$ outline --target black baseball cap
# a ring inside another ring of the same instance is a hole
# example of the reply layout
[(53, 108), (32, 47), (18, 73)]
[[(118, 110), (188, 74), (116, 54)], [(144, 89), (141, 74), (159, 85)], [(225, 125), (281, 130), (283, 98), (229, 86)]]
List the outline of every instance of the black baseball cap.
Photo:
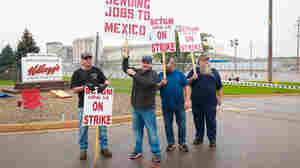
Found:
[(92, 54), (88, 53), (84, 53), (82, 54), (81, 55), (81, 59), (83, 59), (92, 58)]

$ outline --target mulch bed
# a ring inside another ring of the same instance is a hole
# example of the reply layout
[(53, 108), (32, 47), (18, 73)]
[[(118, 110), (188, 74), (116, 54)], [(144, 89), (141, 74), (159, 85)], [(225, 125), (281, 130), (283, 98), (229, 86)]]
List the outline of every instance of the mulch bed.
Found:
[[(74, 95), (71, 90), (64, 90), (68, 93), (72, 95), (72, 98), (68, 98), (64, 99), (57, 98), (48, 92), (42, 92), (40, 96), (48, 98), (46, 101), (42, 100), (44, 104), (43, 108), (38, 108), (35, 110), (28, 110), (17, 106), (18, 101), (22, 100), (20, 94), (12, 95), (14, 97), (8, 98), (0, 99), (0, 124), (26, 123), (35, 122), (48, 121), (46, 122), (56, 121), (60, 121), (77, 120), (78, 117), (77, 112), (78, 97), (75, 93)], [(113, 116), (127, 115), (131, 113), (130, 95), (123, 93), (118, 93), (114, 95), (113, 106)], [(160, 104), (160, 98), (158, 95), (156, 100), (157, 104), (157, 109), (159, 109), (161, 105)]]

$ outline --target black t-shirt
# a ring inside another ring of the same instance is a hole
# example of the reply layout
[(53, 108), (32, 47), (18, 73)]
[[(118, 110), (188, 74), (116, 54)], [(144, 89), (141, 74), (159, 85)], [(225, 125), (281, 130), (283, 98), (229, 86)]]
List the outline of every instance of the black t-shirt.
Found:
[[(105, 80), (108, 80), (100, 69), (96, 67), (92, 67), (91, 69), (85, 70), (81, 69), (81, 68), (75, 71), (72, 76), (71, 84), (71, 88), (73, 88), (83, 86), (87, 84), (88, 83), (93, 83), (104, 84)], [(78, 107), (83, 107), (84, 103), (84, 91), (78, 93), (79, 100), (79, 104)]]

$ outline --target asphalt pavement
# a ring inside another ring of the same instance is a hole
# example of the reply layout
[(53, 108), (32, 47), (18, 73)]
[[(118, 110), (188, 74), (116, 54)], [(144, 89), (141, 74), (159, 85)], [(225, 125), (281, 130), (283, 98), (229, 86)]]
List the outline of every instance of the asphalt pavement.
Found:
[[(217, 136), (217, 149), (209, 149), (207, 137), (203, 145), (197, 146), (192, 145), (194, 130), (191, 113), (188, 113), (187, 128), (188, 128), (187, 139), (190, 149), (190, 153), (183, 153), (178, 150), (168, 153), (165, 152), (166, 142), (162, 120), (159, 118), (159, 134), (162, 151), (162, 161), (159, 167), (174, 168), (279, 168), (292, 168), (299, 167), (300, 161), (300, 136), (299, 132), (300, 128), (300, 96), (283, 96), (279, 97), (253, 98), (226, 98), (223, 107), (223, 112), (217, 114), (218, 121)], [(93, 158), (95, 150), (95, 129), (90, 129), (89, 136), (89, 142), (88, 161), (79, 161), (79, 146), (77, 143), (77, 129), (73, 130), (48, 131), (40, 132), (0, 134), (0, 168), (89, 168), (93, 166)], [(140, 168), (153, 167), (150, 161), (152, 157), (146, 136), (144, 140), (144, 158), (136, 161), (128, 160), (127, 155), (133, 148), (134, 140), (130, 122), (119, 125), (115, 125), (109, 128), (109, 133), (110, 147), (113, 153), (113, 157), (107, 160), (101, 156), (97, 162), (97, 167), (110, 168)], [(175, 135), (177, 135), (177, 130), (175, 125)]]

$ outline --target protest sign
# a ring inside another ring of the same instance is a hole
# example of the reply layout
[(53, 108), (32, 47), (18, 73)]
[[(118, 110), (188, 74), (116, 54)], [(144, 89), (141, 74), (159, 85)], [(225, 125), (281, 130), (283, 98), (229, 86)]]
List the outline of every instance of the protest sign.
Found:
[(99, 90), (92, 91), (86, 87), (85, 89), (84, 100), (84, 113), (83, 120), (82, 124), (85, 126), (98, 126), (103, 125), (110, 126), (112, 123), (112, 115), (113, 95), (113, 89), (111, 88), (107, 88), (101, 93), (97, 91)]
[(175, 41), (175, 29), (174, 18), (164, 18), (160, 17), (162, 18), (151, 19), (150, 22), (150, 24), (152, 29), (151, 34), (152, 47), (152, 51), (153, 53), (168, 52), (176, 52)]
[(180, 44), (180, 51), (183, 52), (187, 52), (200, 51), (201, 49), (201, 40), (200, 31), (199, 27), (195, 27), (179, 26), (178, 28), (178, 32)]
[(121, 39), (128, 40), (126, 39), (137, 40), (149, 40), (150, 36), (151, 30), (149, 23), (151, 17), (150, 12), (150, 0), (106, 0), (104, 7), (104, 37), (107, 38)]

